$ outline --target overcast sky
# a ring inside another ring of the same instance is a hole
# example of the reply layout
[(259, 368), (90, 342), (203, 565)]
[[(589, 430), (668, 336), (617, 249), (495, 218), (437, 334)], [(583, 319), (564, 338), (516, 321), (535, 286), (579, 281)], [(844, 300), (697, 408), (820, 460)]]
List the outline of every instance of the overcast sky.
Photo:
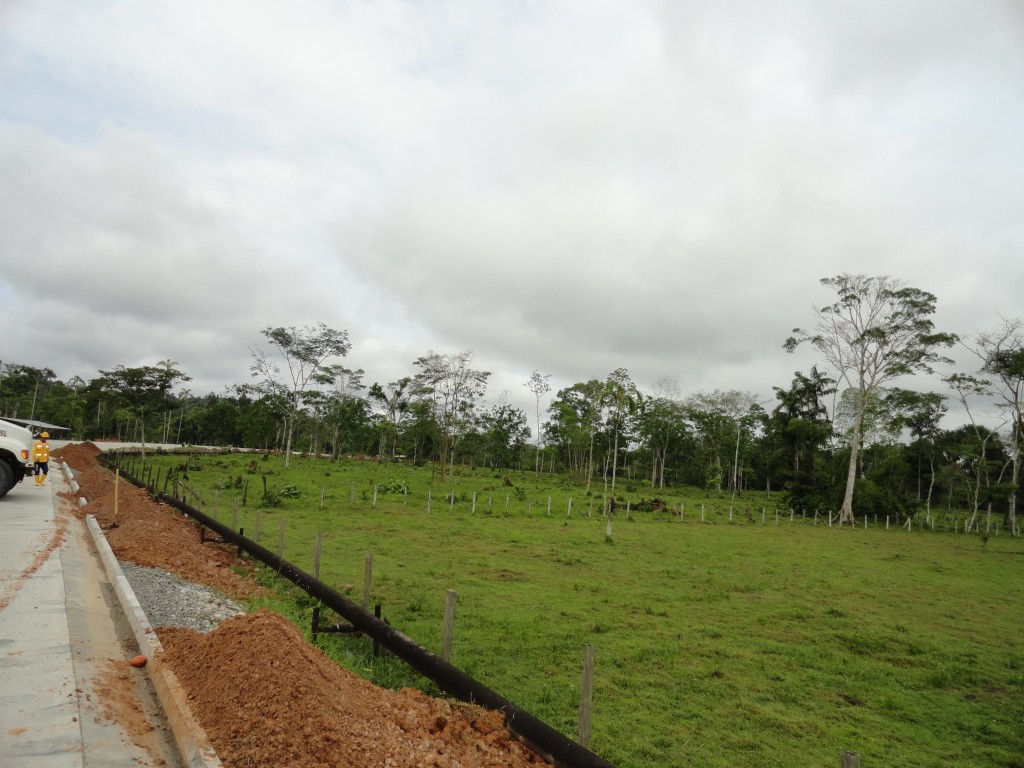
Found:
[(793, 327), (813, 324), (812, 309), (834, 299), (818, 280), (844, 272), (891, 275), (938, 296), (937, 326), (967, 336), (1024, 314), (1024, 8), (1018, 0), (823, 0), (690, 2), (685, 0), (345, 1), (0, 1), (0, 361), (52, 367), (59, 378), (94, 378), (98, 369), (177, 360), (197, 395), (249, 380), (250, 353), (265, 326), (325, 324), (349, 331), (354, 348), (344, 362), (382, 383), (413, 373), (412, 361), (428, 351), (475, 350), (477, 366), (494, 372), (487, 397), (494, 402), (504, 389), (532, 415), (533, 398), (523, 385), (533, 369), (551, 374), (554, 389), (625, 367), (648, 392), (660, 377), (675, 376), (682, 392), (738, 388), (766, 398), (816, 361), (811, 349), (789, 357), (780, 346)]

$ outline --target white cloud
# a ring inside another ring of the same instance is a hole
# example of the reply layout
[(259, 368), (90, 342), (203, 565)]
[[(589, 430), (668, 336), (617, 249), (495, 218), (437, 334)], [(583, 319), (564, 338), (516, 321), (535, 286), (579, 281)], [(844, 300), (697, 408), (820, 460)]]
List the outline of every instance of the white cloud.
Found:
[(641, 384), (675, 374), (684, 390), (740, 387), (767, 395), (813, 361), (786, 356), (779, 345), (793, 326), (809, 324), (812, 304), (828, 303), (817, 278), (842, 272), (890, 273), (939, 296), (939, 324), (969, 335), (1019, 307), (1024, 120), (1021, 15), (1012, 3), (995, 0), (891, 3), (755, 2), (358, 3), (305, 0), (285, 6), (262, 2), (107, 4), (14, 4), (0, 15), (0, 322), (44, 314), (45, 331), (10, 340), (3, 358), (90, 377), (95, 369), (172, 357), (194, 376), (197, 391), (248, 380), (248, 352), (264, 326), (325, 323), (351, 331), (350, 365), (366, 368), (368, 381), (397, 379), (428, 349), (473, 349), (494, 373), (492, 396), (507, 388), (532, 401), (520, 382), (536, 367), (567, 384), (627, 366)]

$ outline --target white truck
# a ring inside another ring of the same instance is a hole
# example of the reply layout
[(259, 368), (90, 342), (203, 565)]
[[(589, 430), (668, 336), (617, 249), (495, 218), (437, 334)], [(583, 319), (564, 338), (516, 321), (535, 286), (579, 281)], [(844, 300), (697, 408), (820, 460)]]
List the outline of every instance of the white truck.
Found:
[(25, 427), (0, 419), (0, 498), (7, 494), (13, 487), (25, 477), (33, 473), (34, 467), (32, 452), (34, 441), (32, 433)]

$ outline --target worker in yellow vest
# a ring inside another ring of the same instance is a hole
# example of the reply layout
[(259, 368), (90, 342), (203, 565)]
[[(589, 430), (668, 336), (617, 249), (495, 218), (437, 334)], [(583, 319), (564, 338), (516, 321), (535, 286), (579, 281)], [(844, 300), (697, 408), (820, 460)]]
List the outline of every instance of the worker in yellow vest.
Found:
[(47, 442), (49, 435), (45, 431), (41, 433), (38, 440), (33, 447), (33, 455), (35, 478), (36, 485), (44, 485), (48, 472), (49, 446)]

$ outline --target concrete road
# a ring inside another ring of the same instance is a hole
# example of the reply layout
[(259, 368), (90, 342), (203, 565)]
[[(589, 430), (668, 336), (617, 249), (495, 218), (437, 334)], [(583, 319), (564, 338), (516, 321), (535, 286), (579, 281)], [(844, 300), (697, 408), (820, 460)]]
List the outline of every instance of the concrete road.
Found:
[(57, 491), (70, 491), (57, 471), (52, 471), (46, 486), (37, 487), (29, 477), (0, 500), (0, 765), (4, 768), (83, 768), (87, 766), (181, 766), (181, 762), (145, 670), (129, 667), (125, 660), (138, 653), (135, 639), (110, 586), (84, 524), (71, 514), (73, 502), (57, 497)]

